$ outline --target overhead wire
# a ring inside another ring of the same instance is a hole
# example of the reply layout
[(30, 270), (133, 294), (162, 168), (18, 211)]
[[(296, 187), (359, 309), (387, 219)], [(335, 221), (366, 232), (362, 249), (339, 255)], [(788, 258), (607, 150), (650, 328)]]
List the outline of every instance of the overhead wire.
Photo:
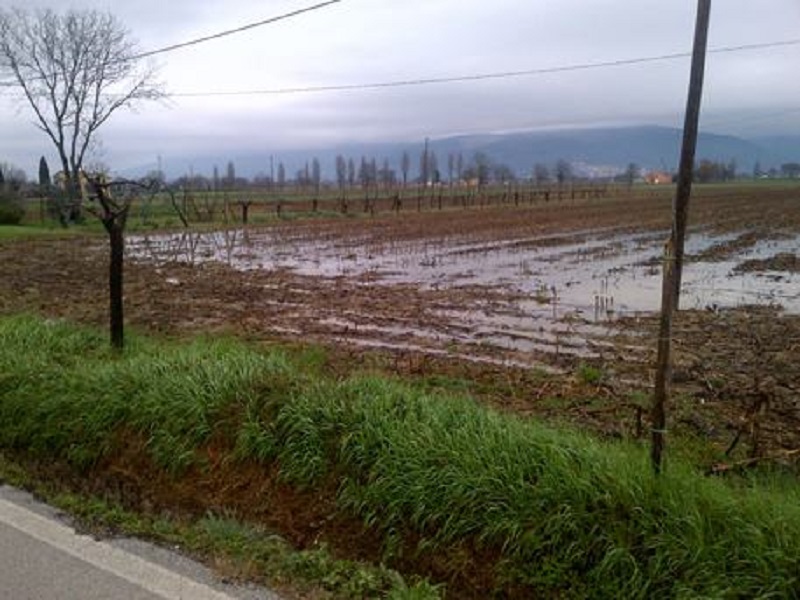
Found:
[[(407, 79), (347, 84), (316, 85), (308, 86), (253, 90), (213, 91), (195, 92), (180, 92), (168, 93), (169, 97), (209, 97), (261, 95), (275, 95), (332, 92), (392, 88), (514, 78), (538, 75), (571, 72), (627, 66), (647, 63), (667, 61), (691, 57), (691, 52), (676, 52), (666, 54), (565, 65), (520, 70), (437, 77)], [(730, 53), (800, 45), (800, 39), (791, 39), (778, 41), (712, 48), (707, 52), (711, 54)]]
[(280, 21), (285, 20), (307, 13), (318, 10), (333, 4), (341, 2), (343, 0), (329, 0), (292, 11), (273, 17), (250, 23), (231, 29), (208, 35), (197, 38), (191, 40), (136, 54), (127, 60), (135, 60), (169, 52), (203, 43), (239, 33)]
[[(271, 24), (324, 8), (331, 5), (342, 2), (344, 0), (328, 0), (308, 6), (265, 19), (249, 23), (230, 29), (207, 35), (159, 48), (138, 53), (115, 62), (129, 62), (193, 46)], [(16, 87), (20, 84), (12, 79), (5, 81), (0, 81), (0, 87)]]
[[(395, 80), (345, 84), (320, 85), (254, 90), (179, 92), (168, 93), (167, 97), (210, 97), (299, 94), (396, 88), (405, 87), (504, 79), (602, 69), (676, 60), (690, 57), (692, 52), (676, 52), (656, 55), (592, 62), (571, 64), (519, 70), (436, 77), (423, 77)], [(133, 55), (128, 60), (136, 60), (170, 52), (204, 43), (288, 19), (342, 2), (342, 0), (328, 0), (265, 19), (248, 23), (244, 25)], [(767, 42), (718, 47), (709, 49), (708, 54), (741, 52), (800, 45), (800, 38)], [(17, 87), (17, 81), (0, 81), (0, 87)]]

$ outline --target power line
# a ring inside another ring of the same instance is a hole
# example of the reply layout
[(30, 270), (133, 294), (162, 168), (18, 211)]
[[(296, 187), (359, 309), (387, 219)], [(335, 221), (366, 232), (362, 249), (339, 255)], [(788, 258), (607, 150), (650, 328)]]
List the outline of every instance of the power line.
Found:
[[(333, 4), (341, 2), (343, 0), (326, 0), (326, 1), (279, 15), (274, 17), (250, 23), (228, 30), (223, 31), (187, 41), (140, 53), (122, 59), (117, 62), (130, 62), (135, 60), (169, 52), (203, 43), (209, 41), (232, 35), (280, 21), (289, 19), (302, 14), (318, 10)], [(0, 81), (0, 88), (5, 87), (18, 87), (19, 83), (10, 79), (9, 81)], [(38, 80), (44, 79), (40, 76), (34, 79)]]
[(143, 52), (130, 57), (128, 60), (135, 60), (159, 54), (165, 53), (217, 39), (294, 17), (306, 13), (318, 10), (333, 4), (341, 2), (343, 0), (327, 0), (327, 1), (299, 9), (260, 21), (249, 23), (239, 27), (168, 46), (154, 50)]
[[(586, 63), (522, 70), (441, 77), (421, 78), (376, 82), (334, 85), (324, 85), (255, 90), (216, 91), (206, 92), (182, 92), (167, 94), (172, 97), (199, 97), (296, 94), (393, 88), (437, 84), (455, 83), (513, 78), (547, 74), (581, 71), (667, 61), (691, 57), (691, 52), (679, 52), (659, 55)], [(709, 50), (709, 53), (725, 53), (757, 50), (800, 45), (800, 38), (780, 41), (721, 47)]]

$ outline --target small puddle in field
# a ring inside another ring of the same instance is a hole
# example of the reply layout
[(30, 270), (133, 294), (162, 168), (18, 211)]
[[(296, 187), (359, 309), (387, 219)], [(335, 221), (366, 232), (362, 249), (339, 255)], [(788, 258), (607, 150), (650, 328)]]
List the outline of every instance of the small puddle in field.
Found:
[[(433, 309), (450, 327), (451, 342), (493, 346), (523, 352), (563, 353), (581, 356), (594, 356), (609, 322), (619, 317), (658, 311), (661, 293), (660, 255), (668, 232), (623, 233), (612, 230), (597, 230), (485, 243), (462, 238), (409, 242), (377, 241), (370, 235), (346, 238), (336, 235), (311, 235), (299, 231), (247, 230), (133, 237), (128, 240), (128, 252), (133, 258), (161, 263), (219, 261), (241, 270), (288, 269), (302, 275), (327, 278), (351, 278), (360, 285), (412, 283), (425, 289), (450, 290), (465, 304)], [(740, 233), (721, 234), (698, 229), (688, 235), (681, 302), (683, 308), (722, 308), (753, 304), (778, 304), (790, 313), (800, 313), (800, 273), (776, 271), (735, 272), (735, 268), (744, 261), (797, 252), (800, 234), (789, 232), (737, 244)], [(377, 335), (441, 338), (441, 331), (418, 331), (400, 326), (381, 331), (381, 325), (373, 326)], [(480, 304), (480, 289), (488, 287), (508, 291), (508, 301)], [(720, 251), (715, 259), (715, 250), (735, 246), (735, 251)]]

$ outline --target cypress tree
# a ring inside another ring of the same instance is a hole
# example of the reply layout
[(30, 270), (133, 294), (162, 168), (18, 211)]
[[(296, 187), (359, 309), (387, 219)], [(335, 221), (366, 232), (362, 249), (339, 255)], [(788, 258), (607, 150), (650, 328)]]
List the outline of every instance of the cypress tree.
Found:
[(39, 185), (43, 190), (49, 188), (51, 185), (51, 179), (49, 167), (46, 160), (44, 156), (41, 156), (39, 164)]

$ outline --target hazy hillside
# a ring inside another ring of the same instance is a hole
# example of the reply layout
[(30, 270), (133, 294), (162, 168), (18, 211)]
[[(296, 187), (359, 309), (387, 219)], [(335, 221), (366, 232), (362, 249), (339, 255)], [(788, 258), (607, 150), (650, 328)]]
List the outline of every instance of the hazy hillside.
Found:
[[(497, 162), (505, 163), (520, 175), (528, 175), (535, 163), (553, 164), (560, 159), (591, 165), (617, 167), (621, 170), (631, 162), (648, 169), (674, 169), (678, 160), (682, 132), (678, 129), (653, 126), (560, 130), (486, 135), (459, 136), (430, 140), (429, 147), (437, 155), (440, 172), (447, 177), (447, 155), (461, 152), (466, 164), (476, 152), (484, 152)], [(736, 160), (740, 171), (750, 172), (757, 161), (764, 168), (791, 161), (800, 161), (800, 137), (766, 137), (749, 140), (727, 135), (700, 133), (697, 159), (708, 158), (717, 161)], [(285, 165), (288, 179), (314, 157), (320, 160), (324, 179), (335, 178), (334, 163), (337, 153), (353, 158), (358, 165), (361, 157), (375, 158), (379, 165), (387, 158), (391, 167), (399, 171), (400, 158), (405, 150), (411, 155), (412, 178), (416, 175), (425, 140), (414, 143), (394, 143), (346, 145), (324, 149), (273, 153), (275, 168), (280, 161)], [(232, 159), (239, 175), (250, 177), (259, 173), (270, 174), (270, 152), (235, 156), (168, 157), (168, 176), (174, 177), (188, 172), (190, 164), (195, 173), (210, 174), (216, 164), (222, 173), (228, 161)]]
[[(613, 165), (622, 168), (633, 162), (647, 168), (663, 168), (672, 169), (677, 165), (682, 132), (676, 128), (648, 127), (613, 128), (521, 133), (493, 136), (454, 138), (435, 142), (433, 147), (447, 152), (461, 150), (470, 155), (477, 150), (484, 151), (496, 160), (506, 163), (518, 172), (530, 172), (531, 166), (537, 162), (552, 164), (561, 159), (595, 165)], [(697, 157), (725, 161), (736, 160), (741, 169), (750, 170), (757, 160), (765, 164), (780, 160), (769, 146), (730, 136), (702, 133), (699, 138)], [(788, 139), (780, 148), (786, 151), (793, 146)], [(794, 147), (800, 155), (800, 140), (794, 140)]]

